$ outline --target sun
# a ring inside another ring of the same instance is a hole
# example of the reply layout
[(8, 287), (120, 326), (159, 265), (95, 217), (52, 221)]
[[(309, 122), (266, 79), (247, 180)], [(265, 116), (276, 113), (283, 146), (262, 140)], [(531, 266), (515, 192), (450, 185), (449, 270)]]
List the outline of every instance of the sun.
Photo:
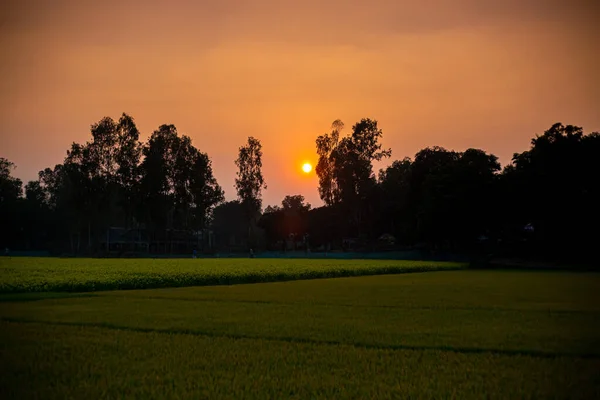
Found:
[(302, 167), (303, 172), (306, 173), (310, 173), (312, 169), (312, 165), (309, 163), (304, 163)]

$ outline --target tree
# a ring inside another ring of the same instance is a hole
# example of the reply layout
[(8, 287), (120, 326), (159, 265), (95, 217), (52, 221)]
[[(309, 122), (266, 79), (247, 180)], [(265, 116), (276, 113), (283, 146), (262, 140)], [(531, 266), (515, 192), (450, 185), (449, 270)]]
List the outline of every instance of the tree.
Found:
[(388, 233), (393, 235), (405, 243), (409, 241), (414, 231), (413, 218), (409, 210), (410, 183), (412, 162), (410, 158), (405, 158), (402, 160), (397, 160), (384, 170), (380, 170), (378, 182), (380, 191), (380, 200), (378, 203), (381, 207), (377, 222), (378, 230), (377, 228), (378, 235)]
[(305, 198), (301, 195), (287, 195), (282, 201), (282, 210), (287, 211), (308, 212), (311, 208), (310, 203), (305, 203)]
[(23, 202), (23, 213), (21, 217), (21, 225), (25, 233), (22, 245), (23, 249), (32, 250), (37, 250), (45, 248), (49, 239), (54, 237), (53, 227), (56, 225), (51, 212), (48, 206), (48, 201), (47, 194), (41, 186), (40, 181), (29, 181), (25, 187), (25, 198)]
[(276, 206), (268, 206), (265, 210), (260, 219), (258, 225), (265, 230), (267, 238), (273, 249), (281, 249), (274, 244), (283, 242), (287, 240), (291, 237), (301, 238), (308, 233), (308, 213), (311, 208), (311, 204), (307, 203), (302, 195), (287, 195), (282, 201), (282, 207)]
[(22, 194), (22, 181), (12, 176), (12, 171), (16, 168), (14, 164), (5, 158), (0, 158), (0, 225), (2, 228), (0, 232), (0, 246), (14, 247), (18, 239), (16, 235), (18, 231), (17, 228), (19, 226), (20, 202)]
[(5, 202), (15, 201), (22, 196), (22, 181), (19, 179), (11, 176), (12, 171), (16, 168), (14, 164), (8, 160), (0, 157), (0, 204), (6, 204)]
[(320, 135), (316, 141), (319, 160), (316, 170), (319, 177), (319, 188), (320, 196), (327, 205), (331, 205), (342, 202), (356, 204), (356, 200), (360, 198), (365, 199), (368, 192), (373, 186), (375, 179), (372, 169), (372, 162), (391, 156), (391, 149), (383, 149), (379, 141), (383, 135), (382, 130), (378, 128), (377, 121), (366, 118), (352, 126), (352, 135), (339, 139), (339, 133), (343, 126), (340, 120), (333, 122), (331, 134)]
[(194, 156), (189, 185), (191, 194), (192, 194), (194, 226), (201, 229), (207, 226), (214, 207), (224, 201), (224, 193), (213, 174), (212, 167), (212, 163), (207, 154), (197, 151)]
[(377, 121), (369, 119), (363, 119), (352, 127), (352, 134), (340, 140), (336, 148), (332, 151), (331, 158), (333, 162), (333, 174), (337, 189), (340, 203), (349, 216), (353, 233), (359, 236), (364, 233), (364, 228), (372, 229), (375, 210), (373, 206), (373, 202), (370, 198), (375, 195), (376, 183), (372, 163), (391, 156), (391, 149), (383, 149), (380, 140), (383, 136), (382, 130), (378, 128)]
[(119, 191), (119, 205), (123, 209), (126, 227), (134, 225), (134, 212), (137, 205), (136, 197), (140, 180), (140, 167), (142, 151), (142, 145), (139, 141), (139, 131), (132, 117), (124, 113), (121, 117), (116, 127), (117, 138), (118, 144), (115, 156), (117, 167), (116, 174)]
[(291, 196), (287, 195), (282, 202), (283, 226), (282, 233), (287, 237), (293, 235), (296, 237), (304, 237), (308, 229), (308, 213), (311, 209), (311, 205), (305, 202), (304, 196), (300, 195), (295, 195)]
[(319, 159), (315, 170), (319, 179), (319, 195), (326, 205), (331, 206), (339, 201), (339, 195), (334, 174), (334, 165), (332, 155), (338, 144), (340, 133), (343, 129), (344, 125), (342, 121), (338, 119), (333, 122), (331, 126), (331, 133), (319, 136), (316, 141), (317, 152)]
[(155, 232), (163, 231), (172, 225), (172, 204), (175, 190), (174, 186), (175, 154), (176, 156), (175, 143), (177, 139), (177, 131), (174, 125), (162, 125), (154, 131), (143, 148), (144, 159), (141, 165), (141, 181), (140, 185), (142, 205), (140, 209), (143, 214), (139, 218), (145, 221)]
[(71, 236), (75, 234), (79, 244), (82, 229), (87, 232), (87, 252), (98, 250), (99, 240), (105, 237), (105, 231), (109, 226), (124, 225), (130, 226), (133, 222), (133, 211), (135, 207), (136, 186), (139, 180), (138, 168), (140, 155), (139, 133), (131, 117), (124, 113), (117, 124), (111, 117), (105, 117), (90, 127), (92, 139), (84, 144), (72, 143), (62, 164), (54, 170), (47, 169), (40, 174), (40, 188), (46, 192), (49, 206), (62, 213)]
[(212, 225), (216, 238), (217, 246), (222, 249), (232, 250), (231, 246), (236, 247), (241, 244), (241, 238), (246, 239), (247, 231), (245, 220), (246, 214), (242, 204), (236, 200), (222, 203), (215, 207), (213, 212)]
[(600, 201), (600, 193), (597, 183), (600, 179), (600, 165), (597, 161), (597, 155), (600, 150), (600, 135), (596, 133), (585, 135), (581, 127), (556, 123), (543, 133), (532, 139), (530, 149), (524, 152), (514, 154), (511, 166), (505, 168), (502, 179), (504, 188), (519, 188), (515, 196), (506, 198), (505, 222), (512, 221), (511, 225), (521, 230), (525, 224), (530, 224), (534, 227), (533, 239), (540, 254), (573, 258), (591, 256), (591, 250), (594, 246), (594, 235), (589, 235), (590, 228), (600, 224), (600, 214), (597, 210), (597, 205)]
[(47, 205), (47, 195), (41, 185), (39, 181), (29, 181), (25, 187), (25, 198), (32, 203), (42, 206), (43, 205)]
[(454, 207), (454, 219), (453, 224), (456, 228), (453, 234), (454, 242), (463, 249), (473, 243), (481, 236), (489, 237), (497, 234), (499, 220), (497, 210), (502, 206), (499, 200), (499, 173), (501, 167), (496, 156), (479, 149), (468, 149), (460, 154), (460, 158), (454, 167), (451, 188), (453, 189), (455, 202)]
[(274, 206), (267, 206), (260, 218), (257, 225), (265, 231), (268, 247), (272, 250), (280, 250), (281, 248), (280, 242), (285, 239), (287, 234), (285, 230), (284, 212), (282, 208), (276, 205)]
[(251, 235), (251, 228), (259, 214), (262, 206), (261, 194), (262, 190), (267, 188), (262, 173), (262, 146), (259, 140), (253, 137), (249, 137), (246, 145), (239, 148), (239, 153), (235, 163), (238, 168), (237, 176), (235, 180), (235, 185), (239, 199), (245, 211), (248, 224), (249, 238)]
[(145, 212), (143, 218), (156, 230), (161, 230), (177, 228), (197, 231), (207, 227), (210, 215), (214, 207), (224, 199), (224, 195), (213, 174), (211, 161), (207, 154), (201, 152), (193, 146), (190, 138), (184, 135), (180, 137), (174, 125), (162, 125), (152, 135), (143, 149), (144, 159), (141, 165), (142, 176), (140, 189), (144, 200), (142, 208)]

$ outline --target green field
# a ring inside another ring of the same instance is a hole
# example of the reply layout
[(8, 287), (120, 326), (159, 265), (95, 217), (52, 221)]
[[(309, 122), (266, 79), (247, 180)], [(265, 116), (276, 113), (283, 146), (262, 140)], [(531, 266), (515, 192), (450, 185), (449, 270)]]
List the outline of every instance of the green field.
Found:
[(425, 261), (376, 260), (261, 259), (92, 259), (0, 257), (0, 293), (43, 292), (83, 292), (104, 290), (137, 289), (208, 285), (222, 285), (334, 277), (385, 274), (424, 271), (460, 269), (465, 267), (465, 263)]
[(465, 270), (222, 286), (110, 291), (89, 293), (13, 294), (0, 303), (0, 398), (254, 398), (258, 399), (311, 398), (600, 398), (600, 273), (477, 271)]

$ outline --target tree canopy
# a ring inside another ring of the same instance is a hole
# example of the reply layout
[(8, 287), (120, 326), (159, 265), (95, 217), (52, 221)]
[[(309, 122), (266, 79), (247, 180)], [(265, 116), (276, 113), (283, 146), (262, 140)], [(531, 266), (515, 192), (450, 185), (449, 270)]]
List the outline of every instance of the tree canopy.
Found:
[(336, 119), (330, 132), (316, 137), (318, 192), (325, 206), (313, 208), (301, 194), (285, 196), (279, 205), (271, 205), (262, 210), (262, 192), (267, 188), (262, 173), (262, 144), (252, 136), (238, 151), (235, 185), (238, 199), (224, 203), (224, 192), (214, 176), (210, 157), (195, 146), (190, 137), (179, 133), (174, 125), (160, 125), (143, 144), (133, 118), (125, 113), (117, 121), (107, 116), (91, 126), (88, 142), (71, 144), (62, 162), (39, 172), (38, 179), (25, 184), (14, 176), (15, 164), (0, 157), (0, 245), (16, 249), (95, 255), (125, 244), (140, 252), (167, 252), (188, 251), (191, 247), (245, 251), (249, 248), (279, 250), (297, 246), (299, 241), (316, 249), (375, 250), (384, 245), (471, 254), (484, 245), (498, 254), (571, 259), (590, 259), (597, 237), (594, 230), (600, 223), (600, 163), (595, 159), (600, 150), (600, 133), (585, 134), (581, 127), (557, 123), (533, 138), (529, 149), (514, 154), (511, 163), (502, 168), (496, 156), (475, 148), (458, 151), (433, 146), (418, 151), (413, 157), (396, 160), (375, 174), (373, 162), (391, 157), (391, 150), (382, 146), (383, 133), (375, 120), (364, 118), (353, 125), (350, 134), (342, 135), (344, 124)]

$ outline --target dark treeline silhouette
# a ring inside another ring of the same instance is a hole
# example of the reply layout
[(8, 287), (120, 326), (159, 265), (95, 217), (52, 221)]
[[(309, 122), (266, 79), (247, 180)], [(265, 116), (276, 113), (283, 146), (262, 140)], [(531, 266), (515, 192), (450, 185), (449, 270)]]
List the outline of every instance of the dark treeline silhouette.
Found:
[(270, 251), (376, 251), (415, 248), (431, 253), (441, 252), (481, 256), (532, 257), (551, 260), (582, 261), (593, 259), (600, 223), (600, 163), (595, 159), (600, 152), (600, 133), (584, 134), (580, 127), (558, 124), (532, 139), (530, 149), (514, 155), (511, 163), (502, 169), (496, 156), (474, 148), (459, 152), (436, 147), (422, 149), (411, 159), (397, 160), (376, 175), (372, 162), (391, 157), (391, 149), (383, 149), (380, 143), (383, 134), (373, 119), (363, 119), (355, 124), (348, 135), (343, 136), (344, 123), (335, 120), (331, 132), (317, 137), (319, 194), (326, 206), (313, 209), (301, 195), (285, 196), (281, 205), (262, 207), (261, 193), (266, 187), (262, 174), (262, 145), (252, 136), (238, 151), (236, 185), (238, 200), (225, 202), (222, 190), (213, 175), (210, 157), (193, 146), (190, 138), (179, 134), (173, 125), (161, 125), (144, 144), (139, 141), (139, 133), (132, 118), (125, 114), (117, 121), (107, 117), (91, 127), (92, 139), (84, 145), (73, 143), (62, 164), (40, 171), (39, 179), (25, 184), (10, 175), (15, 165), (0, 158), (0, 244), (17, 251), (45, 250), (55, 254), (103, 255), (180, 254), (196, 249), (207, 252)]
[(190, 137), (180, 136), (174, 125), (161, 125), (144, 145), (139, 142), (139, 133), (132, 118), (124, 113), (119, 122), (107, 117), (91, 127), (92, 140), (84, 144), (73, 143), (63, 163), (41, 171), (38, 180), (30, 182), (25, 186), (25, 197), (21, 198), (21, 182), (9, 176), (12, 164), (3, 159), (2, 178), (2, 237), (0, 241), (13, 250), (50, 250), (54, 253), (86, 254), (93, 255), (113, 251), (148, 252), (177, 252), (189, 246), (191, 231), (197, 235), (209, 226), (211, 212), (215, 205), (223, 201), (223, 191), (214, 178), (209, 157), (193, 146)]

